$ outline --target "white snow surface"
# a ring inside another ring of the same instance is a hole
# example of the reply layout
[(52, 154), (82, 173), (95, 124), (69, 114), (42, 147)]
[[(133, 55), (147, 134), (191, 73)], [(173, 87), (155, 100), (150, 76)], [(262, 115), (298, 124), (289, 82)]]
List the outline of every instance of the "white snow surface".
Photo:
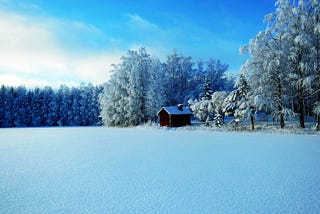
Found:
[(94, 128), (44, 128), (0, 129), (0, 213), (168, 213), (320, 213), (320, 135), (290, 135), (243, 133), (174, 129), (162, 129), (141, 127), (133, 128), (111, 128), (98, 127)]

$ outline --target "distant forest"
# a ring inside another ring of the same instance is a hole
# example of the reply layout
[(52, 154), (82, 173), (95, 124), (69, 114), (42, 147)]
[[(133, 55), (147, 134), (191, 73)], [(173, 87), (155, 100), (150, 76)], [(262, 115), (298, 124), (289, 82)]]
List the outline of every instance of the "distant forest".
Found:
[(70, 88), (66, 86), (62, 86), (57, 90), (53, 89), (49, 87), (30, 89), (21, 86), (19, 87), (10, 87), (2, 86), (0, 89), (0, 127), (30, 127), (53, 126), (90, 126), (101, 125), (99, 95), (102, 90), (101, 86), (97, 87), (89, 84), (87, 85), (82, 85), (79, 87), (74, 87)]

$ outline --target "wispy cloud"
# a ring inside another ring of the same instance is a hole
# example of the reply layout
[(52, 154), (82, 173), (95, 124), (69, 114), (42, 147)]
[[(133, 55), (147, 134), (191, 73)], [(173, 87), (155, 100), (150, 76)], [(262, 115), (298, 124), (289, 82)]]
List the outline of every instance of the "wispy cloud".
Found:
[[(141, 44), (139, 41), (145, 42), (141, 45), (146, 47), (157, 56), (163, 59), (175, 49), (179, 52), (193, 57), (197, 60), (202, 59), (206, 60), (210, 57), (222, 60), (222, 62), (231, 64), (230, 68), (232, 72), (238, 72), (242, 63), (246, 61), (246, 57), (241, 57), (238, 51), (239, 47), (243, 45), (242, 41), (231, 39), (232, 35), (229, 35), (230, 33), (224, 31), (219, 28), (212, 29), (204, 26), (199, 25), (189, 20), (182, 16), (170, 14), (170, 16), (166, 14), (166, 18), (171, 25), (163, 26), (157, 25), (137, 14), (127, 16), (130, 18), (127, 24), (129, 29), (131, 29), (132, 37), (136, 39), (134, 44), (130, 47), (138, 48)], [(230, 20), (225, 23), (226, 26), (236, 22), (235, 20)]]
[(9, 11), (2, 10), (0, 12), (0, 26), (1, 30), (0, 39), (0, 84), (7, 84), (14, 85), (23, 84), (29, 86), (39, 81), (38, 85), (47, 83), (53, 85), (64, 83), (75, 83), (86, 82), (101, 83), (108, 80), (108, 70), (110, 70), (110, 65), (119, 61), (121, 51), (117, 50), (107, 50), (103, 48), (99, 48), (95, 40), (102, 38), (102, 33), (96, 27), (77, 21), (71, 21), (56, 19), (51, 17), (30, 15)]
[(131, 27), (144, 31), (155, 32), (161, 32), (162, 30), (160, 27), (153, 23), (141, 17), (140, 15), (136, 14), (128, 14), (128, 26)]

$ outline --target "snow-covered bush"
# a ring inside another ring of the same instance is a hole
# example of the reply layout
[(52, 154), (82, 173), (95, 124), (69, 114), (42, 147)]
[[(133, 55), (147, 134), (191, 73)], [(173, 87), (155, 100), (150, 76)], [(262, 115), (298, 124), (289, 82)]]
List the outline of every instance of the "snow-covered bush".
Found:
[(224, 101), (227, 96), (227, 92), (223, 91), (218, 91), (220, 92), (216, 92), (212, 94), (211, 102), (212, 102), (214, 109), (215, 114), (222, 114), (223, 112), (223, 106), (224, 108), (223, 103)]
[(199, 100), (201, 101), (193, 100), (189, 100), (188, 102), (192, 111), (194, 116), (199, 119), (199, 121), (208, 123), (210, 121), (213, 119), (213, 115), (214, 109), (211, 100)]
[[(199, 119), (199, 121), (204, 122), (208, 125), (210, 121), (214, 121), (216, 117), (214, 116), (222, 114), (223, 108), (223, 101), (227, 95), (227, 93), (223, 91), (220, 92), (216, 92), (212, 94), (211, 99), (203, 99), (199, 101), (197, 100), (189, 100), (190, 109), (192, 110), (195, 117)], [(223, 122), (219, 123), (222, 124), (222, 123)]]

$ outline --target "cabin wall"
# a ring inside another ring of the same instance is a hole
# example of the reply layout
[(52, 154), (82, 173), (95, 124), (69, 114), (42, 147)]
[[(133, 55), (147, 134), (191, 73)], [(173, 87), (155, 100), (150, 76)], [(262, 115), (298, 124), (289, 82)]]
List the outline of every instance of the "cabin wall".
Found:
[(160, 126), (170, 126), (170, 122), (169, 115), (165, 110), (162, 110), (159, 114), (160, 122)]

